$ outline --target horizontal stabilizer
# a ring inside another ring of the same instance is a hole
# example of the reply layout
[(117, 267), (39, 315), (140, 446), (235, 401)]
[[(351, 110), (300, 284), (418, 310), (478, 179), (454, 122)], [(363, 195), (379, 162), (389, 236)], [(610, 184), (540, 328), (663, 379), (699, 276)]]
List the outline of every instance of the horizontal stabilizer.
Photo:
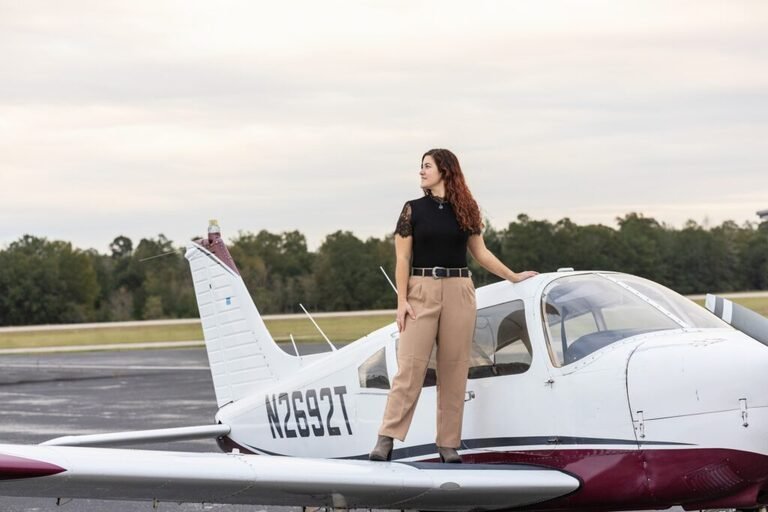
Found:
[(231, 429), (228, 425), (211, 425), (149, 430), (110, 433), (60, 437), (46, 441), (40, 444), (47, 446), (111, 446), (152, 443), (160, 443), (195, 439), (214, 438), (228, 435)]
[(768, 346), (768, 319), (757, 313), (728, 299), (710, 294), (706, 295), (706, 308), (738, 330), (757, 340)]
[(493, 465), (378, 462), (351, 460), (337, 460), (212, 453), (200, 453), (50, 446), (0, 445), (0, 495), (11, 496), (81, 498), (120, 500), (150, 500), (195, 503), (249, 504), (291, 506), (319, 506), (339, 508), (367, 508), (420, 509), (454, 511), (515, 507), (534, 504), (570, 493), (580, 487), (577, 479), (561, 471), (529, 465)]

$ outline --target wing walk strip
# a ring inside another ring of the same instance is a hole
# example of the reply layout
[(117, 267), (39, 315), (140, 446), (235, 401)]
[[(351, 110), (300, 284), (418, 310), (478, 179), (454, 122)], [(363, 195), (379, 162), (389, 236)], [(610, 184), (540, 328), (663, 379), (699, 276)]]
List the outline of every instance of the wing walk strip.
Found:
[[(424, 463), (419, 464), (278, 457), (212, 453), (208, 454), (76, 447), (0, 445), (0, 495), (75, 498), (149, 500), (184, 502), (297, 506), (326, 506), (350, 508), (415, 508), (445, 511), (523, 506), (556, 498), (572, 492), (580, 486), (577, 479), (561, 471), (523, 465), (467, 465), (455, 468), (440, 464)], [(36, 468), (40, 476), (56, 467), (63, 468), (63, 472), (47, 476), (24, 477), (19, 474), (25, 468)]]

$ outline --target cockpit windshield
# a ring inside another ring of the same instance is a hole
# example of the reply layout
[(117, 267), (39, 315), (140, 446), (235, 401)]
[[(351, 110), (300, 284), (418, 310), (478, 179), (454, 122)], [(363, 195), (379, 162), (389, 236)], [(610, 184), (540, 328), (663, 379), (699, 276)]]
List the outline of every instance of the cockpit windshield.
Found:
[(677, 317), (689, 327), (702, 328), (726, 328), (730, 326), (709, 311), (670, 289), (652, 281), (631, 275), (621, 274), (608, 274), (607, 278), (626, 285), (634, 289)]
[(686, 327), (681, 322), (649, 303), (645, 298), (600, 274), (588, 274), (563, 277), (552, 282), (546, 288), (542, 296), (543, 317), (548, 346), (553, 364), (558, 367), (573, 363), (599, 349), (623, 339), (645, 333)]

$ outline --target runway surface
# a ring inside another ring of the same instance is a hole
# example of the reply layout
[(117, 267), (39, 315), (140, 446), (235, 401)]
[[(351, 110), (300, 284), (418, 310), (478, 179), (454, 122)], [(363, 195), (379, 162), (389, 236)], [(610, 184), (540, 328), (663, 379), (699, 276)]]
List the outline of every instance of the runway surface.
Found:
[[(217, 405), (204, 349), (185, 349), (33, 355), (7, 355), (0, 358), (0, 443), (34, 444), (59, 436), (212, 424)], [(151, 502), (76, 500), (58, 507), (52, 499), (9, 498), (0, 496), (0, 511), (116, 512), (153, 511)], [(260, 511), (267, 507), (160, 503), (157, 510), (181, 512), (196, 511)], [(135, 446), (140, 448), (206, 452), (220, 452), (213, 439), (154, 445)], [(269, 507), (270, 511), (300, 511), (300, 508)], [(323, 351), (323, 346), (315, 346), (313, 351)], [(302, 347), (302, 352), (310, 352), (310, 348)]]

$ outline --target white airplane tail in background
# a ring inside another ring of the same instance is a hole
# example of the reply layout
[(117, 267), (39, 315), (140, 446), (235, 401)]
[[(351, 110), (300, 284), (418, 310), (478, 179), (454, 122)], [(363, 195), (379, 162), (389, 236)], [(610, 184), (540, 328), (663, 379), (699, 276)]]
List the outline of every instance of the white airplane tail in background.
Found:
[(299, 360), (283, 351), (275, 342), (266, 327), (221, 237), (218, 225), (214, 220), (210, 222), (208, 240), (198, 240), (188, 245), (186, 257), (189, 261), (218, 405), (220, 407), (244, 397), (260, 386), (290, 375), (299, 368)]

